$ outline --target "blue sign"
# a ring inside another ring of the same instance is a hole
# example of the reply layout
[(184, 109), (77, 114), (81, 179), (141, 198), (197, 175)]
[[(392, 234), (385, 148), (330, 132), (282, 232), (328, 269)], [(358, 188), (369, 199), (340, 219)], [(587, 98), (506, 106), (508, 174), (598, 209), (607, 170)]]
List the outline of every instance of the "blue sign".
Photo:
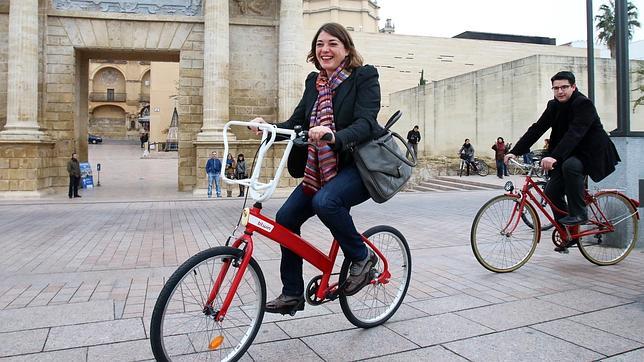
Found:
[(83, 188), (93, 188), (94, 185), (93, 180), (91, 165), (89, 163), (85, 162), (79, 164), (81, 172), (81, 184)]

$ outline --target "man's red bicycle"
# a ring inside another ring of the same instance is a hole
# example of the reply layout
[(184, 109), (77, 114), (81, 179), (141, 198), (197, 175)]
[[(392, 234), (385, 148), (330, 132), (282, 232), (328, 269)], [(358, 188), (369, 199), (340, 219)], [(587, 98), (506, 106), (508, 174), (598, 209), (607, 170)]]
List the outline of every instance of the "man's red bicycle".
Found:
[[(540, 239), (542, 229), (537, 210), (553, 225), (552, 240), (556, 246), (570, 245), (576, 242), (581, 253), (588, 260), (597, 265), (610, 265), (618, 263), (628, 255), (634, 247), (638, 239), (639, 202), (628, 197), (618, 190), (600, 190), (591, 194), (586, 189), (584, 198), (587, 205), (589, 220), (585, 225), (566, 227), (557, 223), (546, 207), (553, 205), (537, 182), (532, 179), (531, 175), (538, 171), (538, 165), (525, 165), (512, 160), (519, 167), (525, 167), (528, 172), (522, 190), (516, 191), (510, 180), (505, 186), (506, 194), (495, 197), (482, 206), (475, 217), (471, 230), (471, 244), (475, 257), (486, 269), (500, 273), (513, 271), (524, 265), (533, 254)], [(555, 208), (558, 213), (566, 214), (565, 212)]]
[[(233, 121), (226, 124), (223, 131), (225, 148), (224, 154), (228, 154), (227, 132), (230, 126), (256, 126), (263, 132), (262, 141), (250, 179), (233, 180), (222, 177), (227, 182), (246, 186), (255, 202), (252, 208), (243, 208), (241, 223), (245, 228), (243, 234), (234, 238), (232, 243), (207, 249), (196, 254), (183, 263), (166, 282), (154, 307), (150, 328), (151, 345), (155, 358), (160, 361), (175, 359), (230, 361), (238, 360), (251, 345), (261, 325), (265, 311), (266, 285), (261, 268), (253, 256), (254, 247), (253, 234), (258, 233), (297, 253), (322, 272), (309, 282), (305, 292), (305, 299), (311, 305), (318, 305), (338, 299), (344, 314), (351, 323), (362, 328), (370, 328), (386, 322), (397, 311), (405, 296), (411, 279), (411, 256), (408, 244), (403, 235), (393, 227), (383, 225), (372, 227), (363, 233), (363, 240), (378, 256), (379, 262), (370, 270), (370, 283), (356, 294), (348, 296), (343, 293), (343, 284), (348, 275), (351, 260), (345, 259), (338, 272), (334, 273), (340, 244), (334, 239), (327, 255), (308, 242), (262, 214), (262, 202), (270, 198), (278, 183), (293, 144), (306, 142), (306, 133), (277, 128), (273, 125)], [(277, 133), (289, 140), (273, 179), (268, 182), (259, 182), (264, 156), (276, 140)]]

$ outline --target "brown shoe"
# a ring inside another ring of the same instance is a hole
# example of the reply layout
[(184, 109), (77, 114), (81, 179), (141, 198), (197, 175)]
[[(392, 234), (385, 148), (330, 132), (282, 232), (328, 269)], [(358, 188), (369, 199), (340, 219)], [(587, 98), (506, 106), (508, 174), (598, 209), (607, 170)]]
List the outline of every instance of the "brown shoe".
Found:
[(303, 296), (288, 296), (281, 294), (276, 298), (266, 303), (265, 307), (265, 311), (269, 313), (278, 313), (284, 315), (289, 313), (292, 317), (298, 311), (304, 310), (304, 304), (305, 302)]
[(368, 255), (364, 260), (352, 263), (349, 270), (349, 275), (345, 281), (344, 292), (345, 296), (351, 296), (357, 293), (369, 283), (371, 279), (371, 269), (378, 263), (378, 256), (370, 249), (368, 249)]
[(575, 245), (578, 244), (579, 240), (580, 239), (573, 239), (569, 242), (565, 242), (561, 245), (554, 248), (554, 251), (561, 252), (566, 252), (567, 254), (567, 249), (570, 247)]

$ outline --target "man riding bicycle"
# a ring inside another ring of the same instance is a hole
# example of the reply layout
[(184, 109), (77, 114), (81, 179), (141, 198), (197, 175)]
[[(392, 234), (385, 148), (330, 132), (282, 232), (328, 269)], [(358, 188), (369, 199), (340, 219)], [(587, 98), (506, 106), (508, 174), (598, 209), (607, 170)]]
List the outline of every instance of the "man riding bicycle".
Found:
[(464, 139), (464, 143), (458, 152), (460, 158), (466, 162), (467, 168), (467, 177), (470, 173), (470, 167), (472, 167), (473, 172), (477, 172), (477, 168), (474, 162), (474, 155), (475, 151), (473, 146), (470, 143), (470, 139)]
[[(537, 122), (533, 124), (504, 158), (506, 165), (511, 158), (524, 154), (548, 129), (552, 129), (547, 150), (548, 156), (541, 160), (542, 169), (551, 173), (544, 192), (557, 208), (568, 213), (568, 215), (559, 214), (553, 209), (553, 213), (557, 221), (561, 224), (569, 226), (584, 224), (588, 219), (585, 203), (583, 197), (585, 176), (590, 176), (593, 181), (598, 182), (613, 172), (620, 159), (614, 145), (604, 130), (594, 104), (576, 88), (574, 73), (567, 71), (560, 71), (551, 78), (552, 89), (555, 97), (547, 103), (547, 107)], [(554, 249), (561, 252), (578, 241), (574, 240), (567, 244)]]

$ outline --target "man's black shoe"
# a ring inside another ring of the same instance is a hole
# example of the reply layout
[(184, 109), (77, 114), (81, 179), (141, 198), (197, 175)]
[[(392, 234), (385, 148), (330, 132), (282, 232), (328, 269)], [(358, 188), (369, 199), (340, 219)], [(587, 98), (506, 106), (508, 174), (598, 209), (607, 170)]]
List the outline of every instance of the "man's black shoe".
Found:
[(560, 252), (564, 252), (570, 247), (579, 243), (579, 239), (572, 239), (571, 241), (567, 243), (565, 241), (562, 245), (554, 247), (554, 251)]
[(370, 282), (371, 270), (378, 262), (378, 256), (370, 249), (368, 249), (368, 254), (365, 259), (357, 262), (354, 262), (350, 265), (349, 274), (345, 282), (344, 293), (347, 296), (351, 296), (356, 294)]
[(80, 198), (83, 196), (79, 195), (74, 195), (75, 198)]
[(569, 215), (564, 217), (559, 220), (560, 223), (567, 226), (571, 226), (583, 224), (587, 222), (588, 220), (587, 216), (571, 216)]
[(289, 313), (292, 317), (298, 311), (304, 310), (304, 306), (305, 302), (304, 297), (286, 296), (281, 294), (276, 298), (266, 303), (265, 307), (265, 311), (269, 313), (278, 313), (284, 315)]

